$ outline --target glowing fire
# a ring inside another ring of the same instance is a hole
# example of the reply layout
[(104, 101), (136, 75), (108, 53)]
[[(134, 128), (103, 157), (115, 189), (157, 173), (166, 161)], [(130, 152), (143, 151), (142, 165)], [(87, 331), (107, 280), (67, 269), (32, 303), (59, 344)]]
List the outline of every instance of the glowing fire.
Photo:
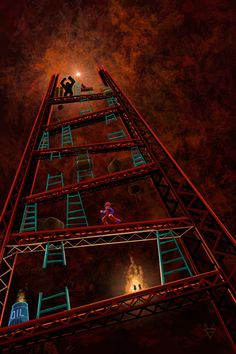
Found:
[(17, 294), (17, 297), (16, 301), (19, 302), (26, 302), (25, 294), (24, 290), (20, 289)]
[(130, 261), (131, 263), (129, 266), (126, 276), (126, 281), (125, 292), (128, 293), (139, 291), (145, 288), (146, 286), (144, 282), (143, 274), (143, 270), (141, 266), (139, 265), (138, 267), (134, 262), (133, 257), (130, 257)]

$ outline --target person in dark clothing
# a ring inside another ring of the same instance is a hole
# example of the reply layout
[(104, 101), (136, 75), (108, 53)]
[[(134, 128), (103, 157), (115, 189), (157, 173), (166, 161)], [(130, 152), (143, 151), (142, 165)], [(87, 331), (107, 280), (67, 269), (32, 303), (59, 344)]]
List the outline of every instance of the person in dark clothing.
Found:
[(70, 81), (69, 83), (68, 80), (65, 84), (65, 81), (67, 80), (65, 77), (60, 83), (62, 87), (63, 87), (65, 91), (64, 96), (70, 95), (71, 96), (73, 95), (72, 88), (75, 82), (75, 81), (70, 75), (68, 78), (69, 82)]

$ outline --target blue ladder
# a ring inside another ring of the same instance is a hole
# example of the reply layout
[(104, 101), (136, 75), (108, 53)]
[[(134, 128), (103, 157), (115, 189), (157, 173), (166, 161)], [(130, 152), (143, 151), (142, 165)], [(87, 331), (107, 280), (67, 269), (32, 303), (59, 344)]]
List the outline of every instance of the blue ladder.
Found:
[(50, 160), (57, 159), (61, 159), (61, 153), (59, 152), (51, 152), (50, 156)]
[(113, 140), (122, 139), (126, 138), (126, 135), (123, 129), (120, 130), (112, 133), (107, 134), (108, 141), (109, 140)]
[(73, 145), (73, 140), (71, 131), (71, 127), (69, 125), (67, 126), (62, 126), (62, 132), (61, 143), (62, 147), (70, 145)]
[[(69, 294), (68, 288), (66, 287), (65, 286), (65, 291), (49, 296), (43, 298), (43, 294), (41, 291), (39, 294), (38, 300), (37, 313), (36, 318), (40, 318), (42, 314), (45, 314), (59, 310), (65, 309), (66, 310), (70, 310), (71, 308)], [(43, 301), (45, 305), (45, 301), (52, 300), (61, 297), (65, 297), (65, 303), (58, 305), (49, 307), (42, 309)]]
[(66, 222), (66, 227), (89, 226), (88, 225), (88, 223), (86, 215), (84, 209), (81, 197), (79, 192), (76, 192), (72, 194), (67, 194), (67, 201)]
[(180, 273), (179, 276), (181, 276), (182, 272), (186, 271), (191, 278), (192, 273), (179, 246), (175, 237), (175, 233), (171, 230), (166, 231), (158, 231), (156, 232), (158, 252), (159, 256), (160, 271), (161, 279), (161, 284), (165, 284), (167, 282), (165, 278), (174, 273)]
[(29, 204), (25, 205), (25, 207), (24, 211), (20, 228), (20, 233), (22, 232), (37, 231), (37, 203), (32, 203), (34, 204)]
[(52, 175), (48, 174), (47, 178), (46, 187), (46, 191), (48, 191), (49, 187), (53, 186), (53, 188), (56, 186), (64, 186), (64, 181), (62, 171), (60, 174), (56, 175)]
[(77, 170), (77, 182), (79, 182), (83, 179), (88, 178), (94, 178), (94, 175), (92, 169), (92, 161), (89, 155), (88, 151), (84, 152), (86, 153), (78, 154), (77, 157), (77, 161), (78, 165)]
[(106, 100), (108, 104), (108, 106), (118, 105), (119, 104), (117, 100), (113, 95), (111, 98), (106, 99)]
[(115, 114), (114, 113), (110, 113), (112, 114), (109, 114), (105, 116), (105, 120), (106, 124), (107, 124), (112, 121), (117, 121), (117, 118)]
[(38, 150), (47, 149), (49, 149), (49, 132), (43, 132), (38, 148)]
[(146, 164), (146, 162), (143, 156), (138, 147), (132, 147), (131, 150), (131, 152), (133, 163), (135, 167), (143, 164)]
[(62, 263), (65, 267), (66, 265), (66, 260), (65, 256), (64, 243), (62, 242), (56, 245), (53, 244), (48, 242), (46, 245), (46, 246), (43, 263), (43, 269), (46, 269), (48, 264), (57, 263)]

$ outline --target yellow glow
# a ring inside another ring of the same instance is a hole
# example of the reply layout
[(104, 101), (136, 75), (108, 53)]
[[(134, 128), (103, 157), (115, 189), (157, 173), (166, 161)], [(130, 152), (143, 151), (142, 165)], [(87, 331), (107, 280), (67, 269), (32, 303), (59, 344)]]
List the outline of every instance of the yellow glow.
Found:
[(81, 75), (80, 71), (79, 73), (78, 71), (76, 74), (77, 77), (80, 77)]
[(146, 283), (145, 285), (143, 274), (143, 270), (141, 266), (137, 266), (134, 262), (133, 257), (130, 257), (130, 261), (131, 263), (128, 269), (126, 276), (126, 281), (125, 292), (127, 293), (131, 293), (136, 291), (140, 291), (146, 288)]
[(16, 301), (19, 302), (26, 302), (25, 294), (24, 290), (20, 289), (18, 292)]

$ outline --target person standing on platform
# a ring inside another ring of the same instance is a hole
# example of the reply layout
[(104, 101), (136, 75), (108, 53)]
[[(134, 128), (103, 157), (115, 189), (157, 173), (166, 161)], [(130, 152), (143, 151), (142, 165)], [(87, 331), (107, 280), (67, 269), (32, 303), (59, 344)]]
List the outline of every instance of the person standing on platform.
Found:
[(111, 204), (110, 202), (106, 202), (104, 206), (105, 208), (105, 210), (100, 210), (100, 212), (102, 215), (103, 216), (101, 220), (102, 220), (103, 224), (108, 224), (108, 221), (111, 221), (116, 223), (120, 223), (121, 221), (121, 220), (115, 217), (114, 214), (114, 210), (115, 209), (111, 208)]

